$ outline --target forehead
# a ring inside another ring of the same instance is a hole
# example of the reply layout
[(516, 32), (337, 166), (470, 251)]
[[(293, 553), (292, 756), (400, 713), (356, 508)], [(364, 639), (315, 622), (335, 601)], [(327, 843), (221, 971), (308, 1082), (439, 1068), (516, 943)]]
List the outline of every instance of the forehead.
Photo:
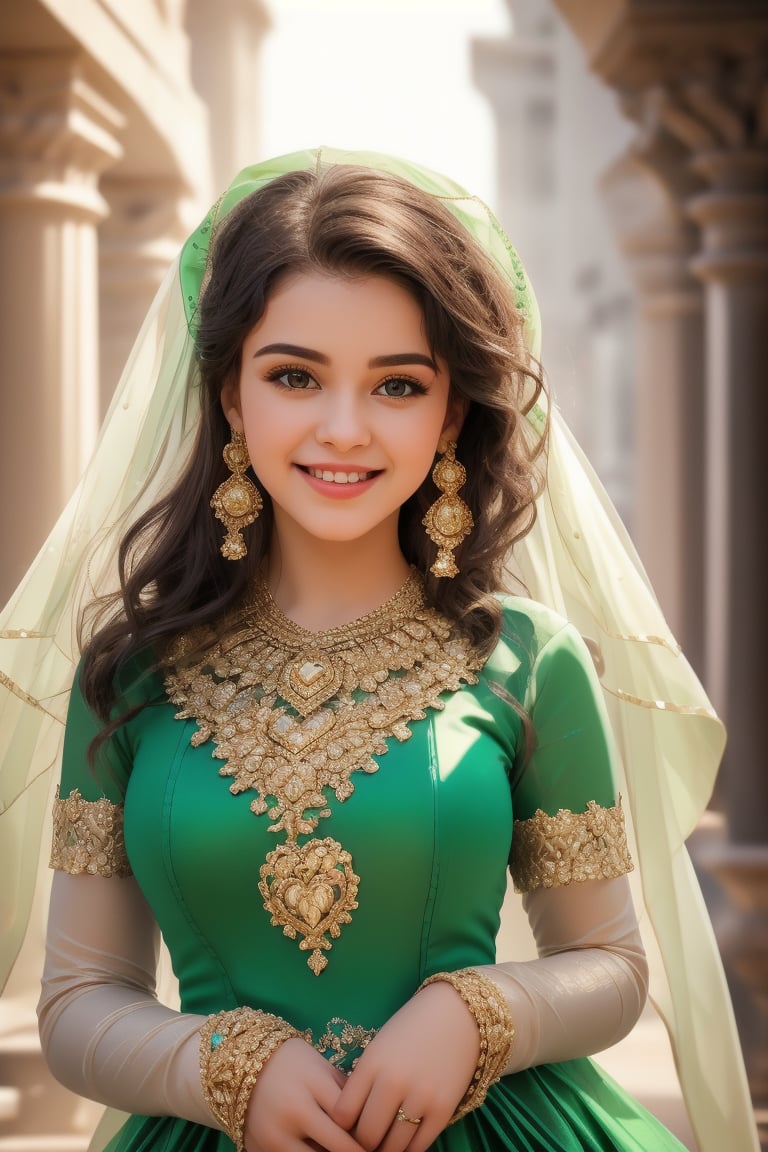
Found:
[(385, 341), (392, 338), (409, 339), (416, 346), (426, 345), (427, 341), (422, 308), (413, 294), (396, 279), (381, 275), (354, 275), (316, 271), (290, 273), (280, 280), (270, 292), (264, 313), (251, 334), (282, 333), (294, 336), (300, 332), (322, 342), (341, 337), (348, 341), (360, 337)]

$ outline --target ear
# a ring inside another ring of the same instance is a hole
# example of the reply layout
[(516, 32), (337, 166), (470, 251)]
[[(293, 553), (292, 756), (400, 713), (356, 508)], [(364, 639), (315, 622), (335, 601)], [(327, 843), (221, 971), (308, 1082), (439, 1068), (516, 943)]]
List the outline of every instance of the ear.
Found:
[(243, 432), (244, 428), (241, 411), (239, 388), (239, 382), (236, 378), (226, 382), (221, 390), (220, 400), (224, 414), (232, 428), (237, 431)]
[(444, 450), (445, 441), (457, 441), (468, 411), (469, 403), (465, 398), (453, 394), (449, 399), (445, 418), (441, 432), (440, 443), (440, 451)]

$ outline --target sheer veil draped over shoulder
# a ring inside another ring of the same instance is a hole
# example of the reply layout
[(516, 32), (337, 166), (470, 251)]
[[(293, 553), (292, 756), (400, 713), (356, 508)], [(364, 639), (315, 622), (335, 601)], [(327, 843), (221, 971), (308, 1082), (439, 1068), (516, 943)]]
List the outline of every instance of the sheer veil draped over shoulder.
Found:
[[(724, 745), (724, 729), (670, 632), (625, 529), (555, 406), (551, 405), (546, 487), (538, 501), (536, 523), (509, 559), (509, 587), (553, 608), (574, 623), (592, 650), (620, 751), (620, 779), (631, 849), (639, 866), (633, 876), (633, 893), (651, 969), (651, 996), (669, 1031), (687, 1105), (702, 1152), (752, 1147), (751, 1107), (732, 1013), (713, 933), (684, 843), (708, 803)], [(116, 547), (127, 526), (170, 487), (193, 444), (199, 404), (194, 367), (194, 320), (210, 237), (217, 224), (239, 200), (285, 172), (349, 163), (393, 172), (442, 201), (503, 270), (524, 320), (529, 352), (537, 358), (541, 347), (536, 300), (517, 254), (488, 207), (447, 178), (402, 160), (378, 154), (319, 148), (267, 161), (242, 171), (186, 243), (155, 298), (124, 371), (94, 453), (78, 487), (24, 579), (0, 617), (0, 844), (3, 978), (7, 977), (23, 939), (35, 885), (41, 838), (58, 765), (70, 686), (79, 656), (76, 624), (83, 605), (116, 586)], [(544, 398), (528, 413), (528, 435), (539, 436), (546, 417)]]

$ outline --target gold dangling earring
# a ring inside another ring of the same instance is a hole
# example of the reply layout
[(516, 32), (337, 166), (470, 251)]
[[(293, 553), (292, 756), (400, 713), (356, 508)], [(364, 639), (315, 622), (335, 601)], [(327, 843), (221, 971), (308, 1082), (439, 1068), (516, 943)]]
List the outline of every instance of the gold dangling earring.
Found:
[(466, 483), (466, 469), (455, 458), (456, 442), (448, 441), (441, 458), (433, 468), (432, 478), (437, 488), (443, 493), (427, 512), (422, 521), (431, 540), (438, 545), (438, 555), (430, 570), (436, 577), (455, 577), (459, 571), (452, 553), (475, 526), (470, 508), (458, 494), (459, 489)]
[(223, 450), (223, 457), (232, 474), (215, 490), (209, 506), (214, 510), (216, 518), (222, 521), (227, 531), (220, 548), (222, 556), (231, 560), (243, 559), (247, 554), (247, 548), (241, 530), (256, 520), (263, 506), (262, 498), (258, 490), (245, 473), (250, 464), (245, 438), (239, 431), (231, 429), (231, 442)]

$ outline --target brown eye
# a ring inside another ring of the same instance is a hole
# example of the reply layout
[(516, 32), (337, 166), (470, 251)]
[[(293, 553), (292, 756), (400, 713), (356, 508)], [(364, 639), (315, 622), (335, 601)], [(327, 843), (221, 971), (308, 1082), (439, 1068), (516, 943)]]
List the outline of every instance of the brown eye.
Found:
[(287, 390), (304, 390), (316, 387), (316, 383), (311, 375), (306, 370), (295, 368), (289, 369), (279, 369), (269, 374), (269, 379), (279, 384)]
[(424, 394), (427, 390), (420, 382), (406, 377), (390, 377), (382, 382), (379, 386), (376, 391), (380, 394), (393, 398), (404, 398), (416, 394)]

